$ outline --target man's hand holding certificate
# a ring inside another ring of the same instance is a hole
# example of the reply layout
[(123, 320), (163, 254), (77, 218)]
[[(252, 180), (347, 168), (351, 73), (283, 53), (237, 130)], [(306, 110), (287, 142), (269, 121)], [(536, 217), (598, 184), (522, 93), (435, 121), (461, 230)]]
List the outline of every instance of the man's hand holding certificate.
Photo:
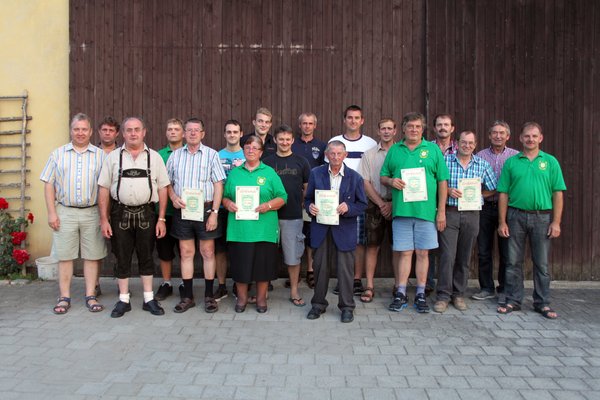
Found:
[(339, 192), (336, 190), (315, 190), (315, 202), (313, 210), (314, 212), (316, 207), (316, 217), (317, 223), (328, 225), (339, 225)]
[(458, 211), (473, 211), (482, 209), (481, 178), (477, 177), (478, 178), (467, 178), (459, 179), (458, 184), (458, 190), (460, 193), (460, 197), (458, 197)]
[(403, 190), (403, 201), (408, 202), (427, 201), (427, 187), (425, 170), (422, 166), (418, 168), (401, 169), (401, 178), (405, 184)]
[(181, 217), (183, 220), (204, 221), (204, 194), (202, 189), (195, 189), (183, 188), (182, 193), (181, 200), (185, 203), (185, 207), (181, 209)]

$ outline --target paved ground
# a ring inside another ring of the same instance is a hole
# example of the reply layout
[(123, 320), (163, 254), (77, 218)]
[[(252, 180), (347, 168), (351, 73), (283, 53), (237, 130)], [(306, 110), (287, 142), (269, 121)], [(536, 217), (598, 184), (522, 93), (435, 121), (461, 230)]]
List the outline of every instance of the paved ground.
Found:
[[(141, 310), (141, 291), (138, 279), (133, 281), (133, 311), (120, 319), (111, 319), (109, 313), (117, 297), (113, 280), (103, 279), (105, 311), (99, 314), (91, 314), (83, 306), (83, 280), (78, 278), (74, 281), (73, 306), (66, 316), (56, 316), (51, 313), (57, 290), (55, 282), (35, 282), (25, 286), (0, 286), (0, 399), (131, 399), (135, 398), (270, 399), (378, 399), (443, 399), (511, 399), (600, 399), (600, 289), (553, 289), (554, 305), (562, 317), (556, 321), (548, 321), (532, 311), (529, 298), (523, 311), (504, 316), (497, 315), (493, 302), (469, 302), (470, 309), (462, 313), (450, 308), (446, 314), (417, 315), (412, 308), (396, 314), (386, 310), (390, 280), (377, 280), (377, 296), (370, 305), (358, 302), (354, 324), (340, 324), (338, 308), (331, 306), (321, 320), (311, 321), (305, 319), (309, 306), (299, 309), (287, 301), (287, 293), (279, 279), (269, 301), (269, 311), (261, 316), (250, 306), (243, 315), (234, 313), (232, 296), (222, 301), (219, 313), (208, 315), (198, 307), (183, 314), (173, 314), (174, 297), (162, 303), (168, 311), (165, 316), (155, 317)], [(308, 288), (302, 287), (305, 297), (310, 298)], [(337, 304), (334, 296), (330, 295), (330, 303)]]

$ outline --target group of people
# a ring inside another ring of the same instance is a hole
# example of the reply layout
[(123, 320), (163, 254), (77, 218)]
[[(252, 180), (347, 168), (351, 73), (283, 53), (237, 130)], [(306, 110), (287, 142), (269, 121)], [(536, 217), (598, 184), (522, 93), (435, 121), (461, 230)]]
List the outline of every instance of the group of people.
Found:
[[(226, 147), (218, 152), (202, 143), (206, 133), (202, 119), (167, 120), (166, 147), (157, 152), (145, 145), (146, 126), (141, 118), (129, 117), (120, 124), (109, 116), (98, 125), (99, 146), (91, 145), (92, 123), (86, 114), (76, 114), (71, 121), (71, 142), (53, 151), (42, 173), (49, 224), (53, 231), (53, 253), (59, 260), (59, 298), (52, 312), (65, 315), (71, 306), (70, 290), (74, 258), (84, 259), (85, 303), (91, 313), (105, 309), (99, 302), (99, 263), (107, 254), (107, 238), (116, 257), (115, 275), (118, 281), (119, 298), (110, 315), (116, 318), (131, 310), (129, 281), (134, 250), (143, 287), (143, 309), (156, 316), (165, 314), (160, 302), (173, 294), (172, 263), (179, 252), (181, 272), (180, 300), (172, 311), (180, 314), (196, 306), (193, 284), (195, 255), (198, 248), (203, 264), (205, 313), (217, 312), (220, 300), (228, 296), (226, 284), (227, 270), (234, 282), (235, 312), (244, 312), (248, 304), (255, 304), (257, 313), (265, 313), (272, 280), (276, 279), (281, 255), (288, 272), (289, 301), (298, 308), (306, 305), (299, 289), (302, 256), (307, 255), (306, 283), (314, 292), (307, 318), (316, 319), (327, 310), (329, 279), (334, 270), (338, 278), (335, 286), (342, 322), (353, 322), (356, 296), (366, 304), (375, 298), (374, 278), (381, 245), (387, 237), (393, 249), (394, 286), (389, 311), (399, 312), (409, 305), (407, 287), (415, 256), (416, 291), (413, 303), (417, 313), (430, 312), (427, 295), (435, 290), (434, 312), (445, 313), (450, 303), (461, 312), (467, 309), (466, 293), (472, 249), (477, 241), (480, 291), (470, 297), (474, 300), (498, 299), (497, 313), (505, 314), (520, 310), (523, 300), (523, 268), (526, 238), (530, 242), (534, 271), (533, 308), (547, 318), (558, 318), (550, 303), (549, 241), (559, 236), (565, 186), (558, 160), (539, 149), (543, 138), (541, 125), (527, 122), (520, 131), (521, 153), (506, 146), (511, 134), (508, 123), (494, 120), (489, 130), (490, 145), (476, 154), (477, 136), (473, 131), (463, 131), (454, 138), (454, 120), (450, 114), (438, 114), (433, 120), (434, 141), (426, 140), (426, 117), (414, 111), (403, 116), (401, 127), (403, 138), (396, 142), (397, 128), (395, 120), (386, 117), (378, 123), (377, 141), (361, 132), (365, 121), (361, 107), (352, 104), (343, 113), (344, 132), (326, 143), (316, 138), (317, 116), (306, 112), (298, 117), (299, 136), (286, 124), (272, 130), (273, 114), (266, 108), (258, 108), (252, 121), (254, 132), (244, 135), (240, 123), (232, 119), (223, 124)], [(156, 246), (163, 283), (153, 292), (153, 250)], [(499, 260), (497, 288), (494, 282), (494, 251), (496, 236)], [(124, 143), (117, 147), (119, 133)]]

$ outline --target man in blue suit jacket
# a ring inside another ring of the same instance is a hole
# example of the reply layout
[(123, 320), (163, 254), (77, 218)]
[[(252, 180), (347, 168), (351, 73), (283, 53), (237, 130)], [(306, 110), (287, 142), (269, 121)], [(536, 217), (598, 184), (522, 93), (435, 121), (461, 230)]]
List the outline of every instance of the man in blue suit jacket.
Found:
[[(356, 248), (356, 233), (357, 227), (356, 217), (364, 212), (367, 206), (367, 202), (362, 178), (357, 172), (345, 166), (343, 162), (347, 155), (345, 145), (340, 141), (335, 140), (328, 143), (325, 153), (330, 163), (314, 168), (311, 172), (306, 193), (304, 204), (306, 211), (312, 216), (311, 227), (311, 241), (310, 245), (314, 250), (314, 264), (315, 282), (314, 295), (311, 301), (312, 307), (306, 318), (310, 319), (317, 319), (325, 311), (328, 304), (326, 297), (330, 272), (330, 259), (336, 263), (339, 288), (338, 307), (342, 312), (341, 321), (345, 323), (352, 322), (355, 305), (353, 294), (354, 260), (354, 252)], [(315, 204), (315, 190), (337, 190), (339, 194), (339, 205), (336, 210), (339, 215), (339, 225), (326, 225), (316, 221), (319, 210)]]

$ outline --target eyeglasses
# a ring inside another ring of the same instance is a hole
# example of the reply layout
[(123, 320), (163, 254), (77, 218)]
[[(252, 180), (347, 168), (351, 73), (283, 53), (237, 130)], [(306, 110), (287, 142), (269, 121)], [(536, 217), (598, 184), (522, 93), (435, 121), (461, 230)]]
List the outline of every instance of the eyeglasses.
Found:
[(253, 151), (252, 152), (262, 151), (262, 149), (257, 147), (249, 146), (244, 146), (244, 150), (249, 152)]

